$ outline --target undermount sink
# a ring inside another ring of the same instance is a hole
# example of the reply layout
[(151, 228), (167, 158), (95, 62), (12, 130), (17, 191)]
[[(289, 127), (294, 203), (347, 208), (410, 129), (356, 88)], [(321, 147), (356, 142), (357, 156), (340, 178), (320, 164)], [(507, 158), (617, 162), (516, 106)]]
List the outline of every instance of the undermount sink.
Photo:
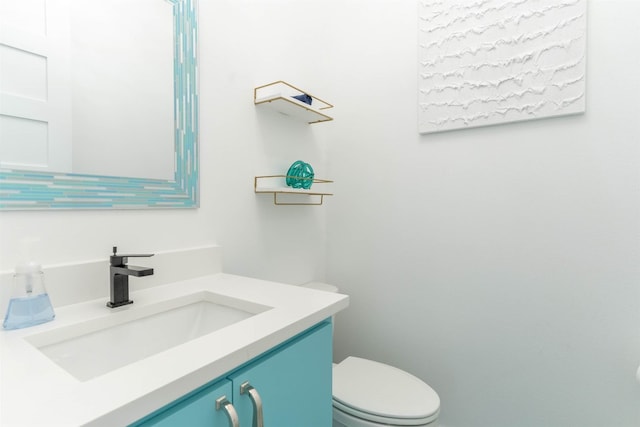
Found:
[(266, 306), (203, 291), (150, 305), (136, 307), (135, 304), (126, 309), (107, 313), (104, 317), (93, 319), (30, 336), (27, 340), (50, 359), (82, 382), (88, 380), (195, 339), (263, 312), (271, 308)]

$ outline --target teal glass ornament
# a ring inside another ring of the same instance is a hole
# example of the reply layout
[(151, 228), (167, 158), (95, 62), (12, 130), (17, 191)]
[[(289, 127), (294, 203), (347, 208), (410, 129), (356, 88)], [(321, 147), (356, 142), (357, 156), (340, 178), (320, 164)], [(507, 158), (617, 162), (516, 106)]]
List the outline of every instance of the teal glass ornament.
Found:
[(291, 165), (287, 173), (286, 178), (286, 184), (293, 188), (310, 189), (313, 183), (314, 173), (312, 166), (308, 163), (298, 160)]

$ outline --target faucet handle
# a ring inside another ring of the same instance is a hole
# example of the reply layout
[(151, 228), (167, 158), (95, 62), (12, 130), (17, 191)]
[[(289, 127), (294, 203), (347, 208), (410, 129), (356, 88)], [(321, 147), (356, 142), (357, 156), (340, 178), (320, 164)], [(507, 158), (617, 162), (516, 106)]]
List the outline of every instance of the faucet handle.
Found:
[(113, 245), (113, 255), (110, 256), (110, 261), (111, 265), (116, 266), (120, 266), (126, 264), (127, 258), (134, 257), (151, 257), (155, 254), (117, 254), (117, 247)]

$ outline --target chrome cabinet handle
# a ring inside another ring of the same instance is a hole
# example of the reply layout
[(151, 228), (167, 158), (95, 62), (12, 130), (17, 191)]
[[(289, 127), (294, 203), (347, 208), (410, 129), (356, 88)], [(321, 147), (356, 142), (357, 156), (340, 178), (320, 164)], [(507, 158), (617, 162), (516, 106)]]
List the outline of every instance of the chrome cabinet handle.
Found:
[(264, 427), (263, 416), (262, 403), (261, 398), (257, 390), (247, 381), (240, 385), (240, 395), (248, 394), (252, 402), (254, 415), (253, 416), (253, 420), (252, 427)]
[(231, 427), (239, 427), (239, 419), (236, 411), (230, 401), (224, 395), (216, 400), (216, 410), (224, 410), (228, 418)]

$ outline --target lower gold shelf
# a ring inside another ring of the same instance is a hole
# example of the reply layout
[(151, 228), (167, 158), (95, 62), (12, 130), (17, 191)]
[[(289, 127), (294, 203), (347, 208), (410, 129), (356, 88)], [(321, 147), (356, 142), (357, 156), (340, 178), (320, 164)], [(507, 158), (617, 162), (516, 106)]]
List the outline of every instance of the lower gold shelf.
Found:
[[(275, 186), (263, 186), (259, 183), (269, 180), (272, 183), (279, 180), (278, 184), (282, 184), (286, 182), (287, 175), (268, 175), (264, 176), (255, 176), (254, 181), (254, 193), (269, 193), (273, 194), (273, 200), (275, 205), (322, 205), (324, 200), (324, 196), (332, 196), (333, 193), (322, 191), (318, 191), (315, 189), (299, 189), (281, 185)], [(278, 199), (278, 195), (290, 195), (315, 196), (317, 201), (315, 202), (284, 202)], [(313, 184), (321, 184), (334, 183), (331, 180), (313, 178)]]

